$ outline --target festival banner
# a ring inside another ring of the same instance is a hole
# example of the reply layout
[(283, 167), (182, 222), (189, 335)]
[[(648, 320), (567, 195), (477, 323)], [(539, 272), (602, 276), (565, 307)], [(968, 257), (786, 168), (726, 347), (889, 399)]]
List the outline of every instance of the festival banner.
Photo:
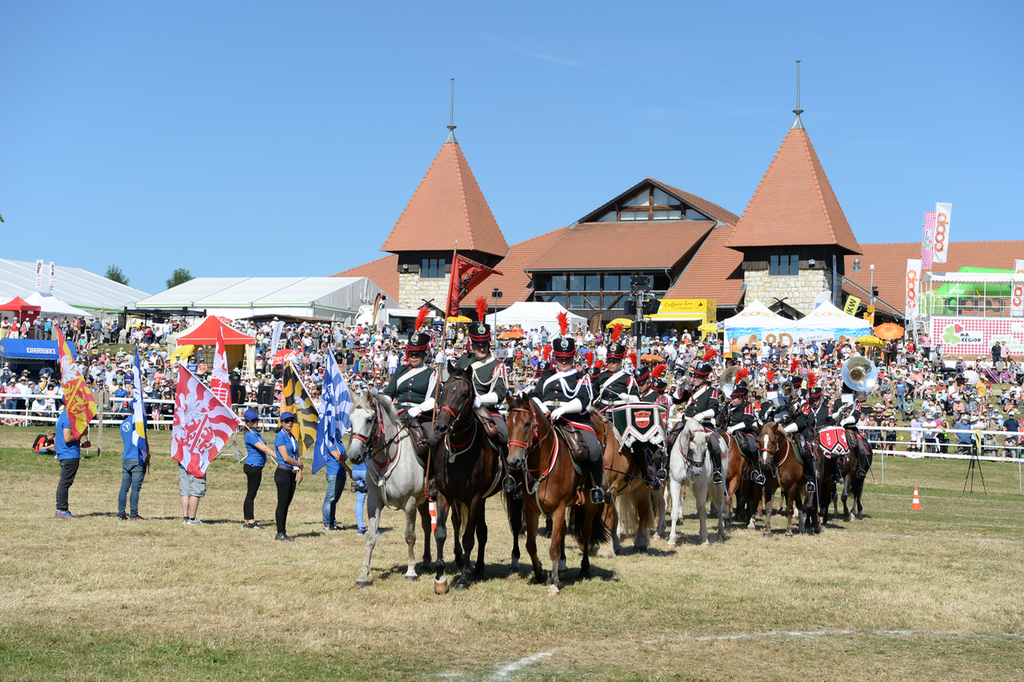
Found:
[[(1011, 317), (1020, 317), (1024, 316), (1024, 280), (1018, 280), (1013, 283), (1011, 299)], [(1014, 270), (1017, 276), (1024, 277), (1024, 258), (1015, 260)]]
[(922, 250), (921, 254), (922, 266), (922, 271), (932, 270), (933, 254), (933, 238), (935, 223), (935, 212), (925, 212), (922, 240)]
[(290, 360), (285, 363), (282, 375), (283, 387), (282, 392), (283, 406), (282, 411), (288, 411), (295, 415), (296, 421), (299, 431), (299, 438), (297, 438), (298, 452), (300, 456), (315, 445), (319, 418), (317, 411), (307, 391), (299, 378), (299, 373)]
[(75, 439), (80, 439), (85, 435), (89, 423), (98, 411), (96, 402), (88, 387), (69, 346), (59, 326), (56, 325), (60, 366), (61, 370), (61, 385), (64, 396), (64, 402), (70, 421), (70, 429)]
[(447, 317), (459, 316), (459, 305), (465, 296), (492, 274), (503, 275), (503, 273), (478, 263), (456, 253), (454, 255), (445, 311)]
[(332, 451), (345, 452), (342, 442), (342, 434), (351, 427), (350, 415), (354, 404), (345, 379), (332, 353), (328, 353), (322, 389), (322, 412), (318, 423), (312, 465), (312, 473), (316, 474), (327, 463), (327, 459)]
[(231, 406), (230, 387), (230, 378), (228, 372), (226, 354), (226, 350), (223, 338), (223, 325), (217, 325), (217, 338), (213, 365), (211, 377), (211, 390), (223, 404)]
[(906, 303), (905, 304), (905, 318), (912, 319), (916, 317), (919, 311), (921, 264), (921, 259), (908, 259), (905, 282)]
[(49, 268), (49, 290), (52, 292), (55, 288), (55, 280), (56, 282), (55, 273), (55, 265), (53, 261), (50, 261)]
[(132, 421), (132, 443), (138, 450), (138, 463), (144, 467), (149, 454), (146, 430), (145, 404), (144, 400), (142, 374), (137, 347), (136, 345), (132, 379), (131, 415)]
[(197, 477), (204, 477), (209, 464), (219, 453), (229, 438), (234, 434), (241, 422), (237, 416), (188, 370), (185, 364), (179, 362), (172, 435), (171, 458), (184, 465), (189, 473)]
[(936, 203), (935, 216), (935, 230), (933, 236), (933, 263), (946, 263), (950, 239), (951, 211), (952, 203)]
[(279, 320), (273, 323), (272, 330), (272, 334), (270, 356), (274, 355), (277, 353), (280, 343), (284, 322)]
[(36, 290), (40, 289), (42, 284), (42, 274), (44, 263), (44, 261), (37, 259), (36, 264)]
[(851, 315), (855, 315), (861, 303), (861, 299), (852, 295), (848, 297), (845, 306), (843, 310), (846, 314)]
[(1007, 344), (1010, 355), (1015, 356), (1024, 355), (1024, 319), (1001, 317), (931, 316), (931, 336), (933, 347), (940, 346), (944, 355), (948, 357), (971, 356), (988, 356), (994, 343), (998, 342)]

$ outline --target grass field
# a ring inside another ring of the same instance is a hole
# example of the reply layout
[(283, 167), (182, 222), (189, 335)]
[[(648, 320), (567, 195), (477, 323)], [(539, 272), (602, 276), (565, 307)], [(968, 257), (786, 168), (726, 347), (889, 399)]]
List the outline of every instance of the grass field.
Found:
[[(365, 540), (354, 533), (353, 495), (347, 490), (340, 503), (346, 532), (321, 532), (322, 477), (306, 477), (293, 501), (289, 531), (296, 543), (273, 542), (274, 486), (266, 475), (255, 508), (268, 530), (246, 531), (239, 528), (245, 476), (233, 458), (224, 454), (210, 466), (208, 494), (198, 508), (205, 527), (182, 527), (175, 462), (158, 453), (142, 490), (140, 511), (148, 522), (118, 522), (115, 517), (121, 466), (113, 428), (105, 433), (107, 452), (84, 460), (70, 495), (74, 520), (53, 519), (58, 464), (28, 451), (34, 430), (0, 428), (0, 460), (8, 520), (0, 537), (0, 680), (402, 680), (841, 679), (854, 680), (1007, 680), (1024, 678), (1024, 497), (1017, 494), (1017, 464), (983, 464), (988, 493), (963, 494), (965, 463), (887, 458), (886, 485), (866, 484), (864, 521), (838, 522), (819, 536), (772, 537), (736, 528), (724, 544), (713, 535), (711, 548), (696, 547), (696, 520), (687, 501), (683, 545), (672, 550), (656, 540), (649, 553), (594, 560), (594, 579), (577, 582), (578, 550), (569, 548), (570, 576), (559, 597), (549, 598), (530, 576), (509, 573), (510, 537), (501, 502), (491, 502), (487, 576), (464, 593), (434, 596), (430, 576), (407, 583), (399, 513), (386, 511), (369, 589), (355, 588)], [(155, 452), (168, 452), (168, 433), (153, 434)], [(923, 511), (910, 512), (913, 486), (920, 488)]]

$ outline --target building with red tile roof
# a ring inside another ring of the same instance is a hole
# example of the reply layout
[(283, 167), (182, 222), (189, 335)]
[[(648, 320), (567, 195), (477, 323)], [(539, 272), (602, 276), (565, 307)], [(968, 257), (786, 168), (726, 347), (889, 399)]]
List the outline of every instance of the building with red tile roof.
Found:
[(333, 275), (333, 277), (367, 277), (379, 287), (391, 300), (399, 301), (399, 275), (398, 268), (399, 258), (397, 254), (391, 254), (370, 262)]

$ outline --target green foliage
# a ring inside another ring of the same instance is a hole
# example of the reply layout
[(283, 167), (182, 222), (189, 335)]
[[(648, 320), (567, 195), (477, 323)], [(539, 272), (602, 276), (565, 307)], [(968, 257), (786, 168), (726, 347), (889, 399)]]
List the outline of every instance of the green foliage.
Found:
[(168, 289), (172, 288), (193, 279), (193, 277), (188, 269), (182, 268), (176, 268), (173, 272), (170, 278), (165, 281)]
[(129, 280), (120, 267), (115, 264), (111, 264), (107, 269), (105, 276), (109, 280), (128, 286), (129, 284)]

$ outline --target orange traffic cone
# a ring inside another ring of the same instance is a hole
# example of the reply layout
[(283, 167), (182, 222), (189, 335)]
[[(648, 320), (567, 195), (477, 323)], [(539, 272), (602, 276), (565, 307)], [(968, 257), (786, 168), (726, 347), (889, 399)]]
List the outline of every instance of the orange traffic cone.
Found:
[(428, 509), (431, 523), (431, 534), (433, 534), (436, 529), (436, 525), (437, 521), (436, 516), (436, 506), (434, 501), (430, 501), (428, 505)]
[(916, 510), (920, 511), (922, 508), (920, 502), (919, 494), (917, 486), (915, 487), (912, 503), (911, 509), (912, 511)]

